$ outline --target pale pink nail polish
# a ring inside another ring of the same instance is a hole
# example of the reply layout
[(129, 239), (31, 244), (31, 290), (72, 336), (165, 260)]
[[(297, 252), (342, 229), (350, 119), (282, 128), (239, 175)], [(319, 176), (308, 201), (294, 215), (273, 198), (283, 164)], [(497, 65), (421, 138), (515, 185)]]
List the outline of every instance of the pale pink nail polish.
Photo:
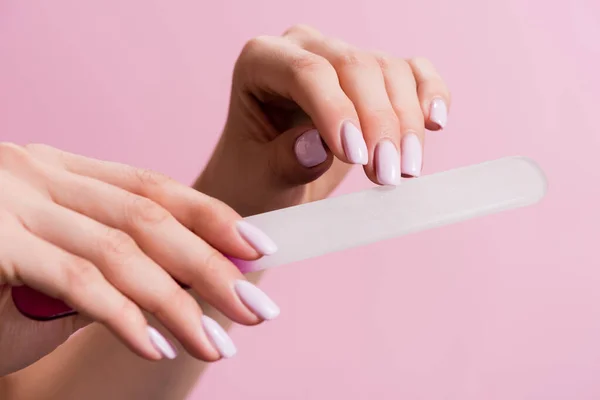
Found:
[(298, 138), (295, 143), (294, 150), (297, 158), (301, 165), (308, 168), (316, 166), (324, 162), (327, 158), (327, 154), (321, 138), (317, 130), (313, 129), (306, 132), (299, 137)]
[(429, 117), (430, 121), (438, 125), (442, 129), (446, 126), (448, 113), (446, 104), (444, 100), (440, 98), (437, 98), (432, 101), (430, 108), (430, 115)]
[(353, 124), (349, 122), (343, 122), (341, 134), (343, 148), (346, 156), (351, 163), (364, 165), (368, 164), (368, 151), (362, 132)]
[(415, 177), (420, 176), (422, 165), (422, 147), (417, 135), (410, 133), (403, 136), (401, 144), (401, 170), (403, 174)]
[(242, 280), (238, 280), (235, 284), (235, 289), (242, 302), (258, 316), (265, 320), (271, 320), (277, 317), (280, 313), (280, 308), (260, 289), (248, 281)]
[(375, 156), (375, 165), (377, 177), (380, 184), (385, 185), (398, 185), (400, 182), (400, 159), (398, 151), (395, 145), (391, 141), (386, 139), (381, 141), (376, 147)]
[(277, 246), (272, 239), (271, 239), (262, 231), (258, 228), (251, 224), (243, 220), (241, 220), (236, 223), (238, 231), (243, 238), (258, 252), (263, 255), (270, 255), (274, 253), (278, 250)]
[(152, 343), (157, 350), (165, 357), (169, 359), (173, 359), (178, 355), (175, 349), (170, 343), (159, 331), (152, 327), (148, 326), (147, 329), (149, 337)]
[(233, 342), (229, 336), (226, 332), (216, 321), (209, 317), (204, 314), (201, 318), (206, 333), (209, 338), (215, 347), (222, 357), (229, 358), (233, 356), (237, 353), (237, 349)]

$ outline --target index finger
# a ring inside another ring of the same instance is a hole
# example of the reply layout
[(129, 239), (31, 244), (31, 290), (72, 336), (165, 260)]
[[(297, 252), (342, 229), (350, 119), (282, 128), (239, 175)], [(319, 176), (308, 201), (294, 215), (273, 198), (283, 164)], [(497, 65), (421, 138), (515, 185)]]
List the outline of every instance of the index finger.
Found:
[(303, 49), (284, 38), (276, 37), (262, 37), (251, 40), (245, 47), (238, 61), (234, 75), (234, 85), (248, 85), (253, 93), (275, 93), (280, 96), (292, 100), (302, 108), (311, 119), (321, 136), (335, 156), (346, 163), (368, 165), (368, 150), (360, 128), (359, 118), (354, 105), (342, 89), (335, 69), (325, 58)]

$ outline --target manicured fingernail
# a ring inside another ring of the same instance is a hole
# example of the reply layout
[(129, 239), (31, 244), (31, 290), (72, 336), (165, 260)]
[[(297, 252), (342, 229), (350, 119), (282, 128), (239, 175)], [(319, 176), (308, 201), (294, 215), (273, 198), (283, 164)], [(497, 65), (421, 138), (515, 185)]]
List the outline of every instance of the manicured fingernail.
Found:
[(446, 104), (444, 100), (440, 98), (437, 98), (432, 101), (430, 108), (430, 117), (429, 115), (430, 120), (436, 124), (441, 128), (445, 127), (447, 123), (447, 115), (448, 113)]
[(278, 250), (277, 246), (272, 239), (271, 239), (262, 231), (258, 228), (251, 224), (245, 221), (241, 220), (237, 222), (237, 228), (241, 236), (258, 252), (263, 255), (270, 255), (274, 253)]
[(349, 122), (344, 122), (341, 133), (343, 148), (346, 156), (351, 163), (364, 165), (368, 164), (368, 150), (362, 133), (356, 126)]
[(251, 283), (244, 280), (238, 280), (235, 284), (235, 289), (237, 293), (246, 306), (253, 311), (256, 315), (265, 320), (271, 320), (277, 317), (280, 313), (280, 308), (260, 289)]
[(400, 164), (399, 153), (395, 146), (391, 141), (386, 139), (381, 141), (376, 147), (375, 162), (377, 178), (380, 184), (385, 185), (398, 185), (400, 182)]
[(422, 165), (422, 149), (421, 144), (417, 136), (412, 133), (410, 133), (403, 136), (401, 146), (401, 170), (403, 174), (415, 177), (420, 176)]
[(316, 166), (324, 162), (327, 158), (327, 154), (321, 138), (317, 130), (313, 129), (306, 132), (299, 137), (298, 138), (295, 143), (294, 150), (297, 158), (301, 165), (308, 168)]
[(201, 318), (205, 330), (208, 336), (222, 357), (227, 358), (234, 356), (237, 352), (236, 347), (231, 339), (224, 329), (213, 319), (205, 315), (204, 314)]
[(169, 359), (173, 359), (178, 355), (175, 349), (170, 343), (159, 331), (152, 327), (148, 326), (147, 329), (149, 337), (152, 343), (157, 350), (165, 357)]

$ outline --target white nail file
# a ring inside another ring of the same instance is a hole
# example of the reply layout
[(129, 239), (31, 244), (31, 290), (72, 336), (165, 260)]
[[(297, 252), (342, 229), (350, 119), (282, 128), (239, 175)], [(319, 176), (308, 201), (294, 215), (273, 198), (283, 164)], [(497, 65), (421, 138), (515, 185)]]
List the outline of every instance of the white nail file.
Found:
[(508, 157), (496, 160), (413, 179), (404, 179), (398, 187), (379, 187), (297, 206), (248, 217), (247, 221), (260, 228), (278, 244), (278, 252), (255, 261), (233, 260), (244, 273), (266, 269), (308, 259), (322, 255), (401, 236), (511, 209), (535, 204), (543, 198), (548, 187), (543, 172), (534, 161), (523, 157)]

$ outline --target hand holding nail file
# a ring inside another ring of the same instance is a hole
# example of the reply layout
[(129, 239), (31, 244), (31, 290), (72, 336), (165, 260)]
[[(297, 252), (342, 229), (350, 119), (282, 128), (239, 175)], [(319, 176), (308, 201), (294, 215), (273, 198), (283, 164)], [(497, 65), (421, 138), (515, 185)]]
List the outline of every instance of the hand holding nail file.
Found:
[[(364, 245), (511, 209), (535, 204), (543, 198), (546, 192), (547, 184), (543, 173), (536, 163), (525, 157), (510, 157), (404, 181), (398, 187), (381, 187), (248, 217), (246, 219), (276, 240), (280, 251), (272, 255), (253, 261), (233, 260), (240, 270), (245, 273), (279, 266), (358, 246)], [(71, 314), (72, 310), (60, 302), (27, 288), (13, 288), (13, 298), (18, 309), (26, 316), (36, 319), (52, 319)]]

